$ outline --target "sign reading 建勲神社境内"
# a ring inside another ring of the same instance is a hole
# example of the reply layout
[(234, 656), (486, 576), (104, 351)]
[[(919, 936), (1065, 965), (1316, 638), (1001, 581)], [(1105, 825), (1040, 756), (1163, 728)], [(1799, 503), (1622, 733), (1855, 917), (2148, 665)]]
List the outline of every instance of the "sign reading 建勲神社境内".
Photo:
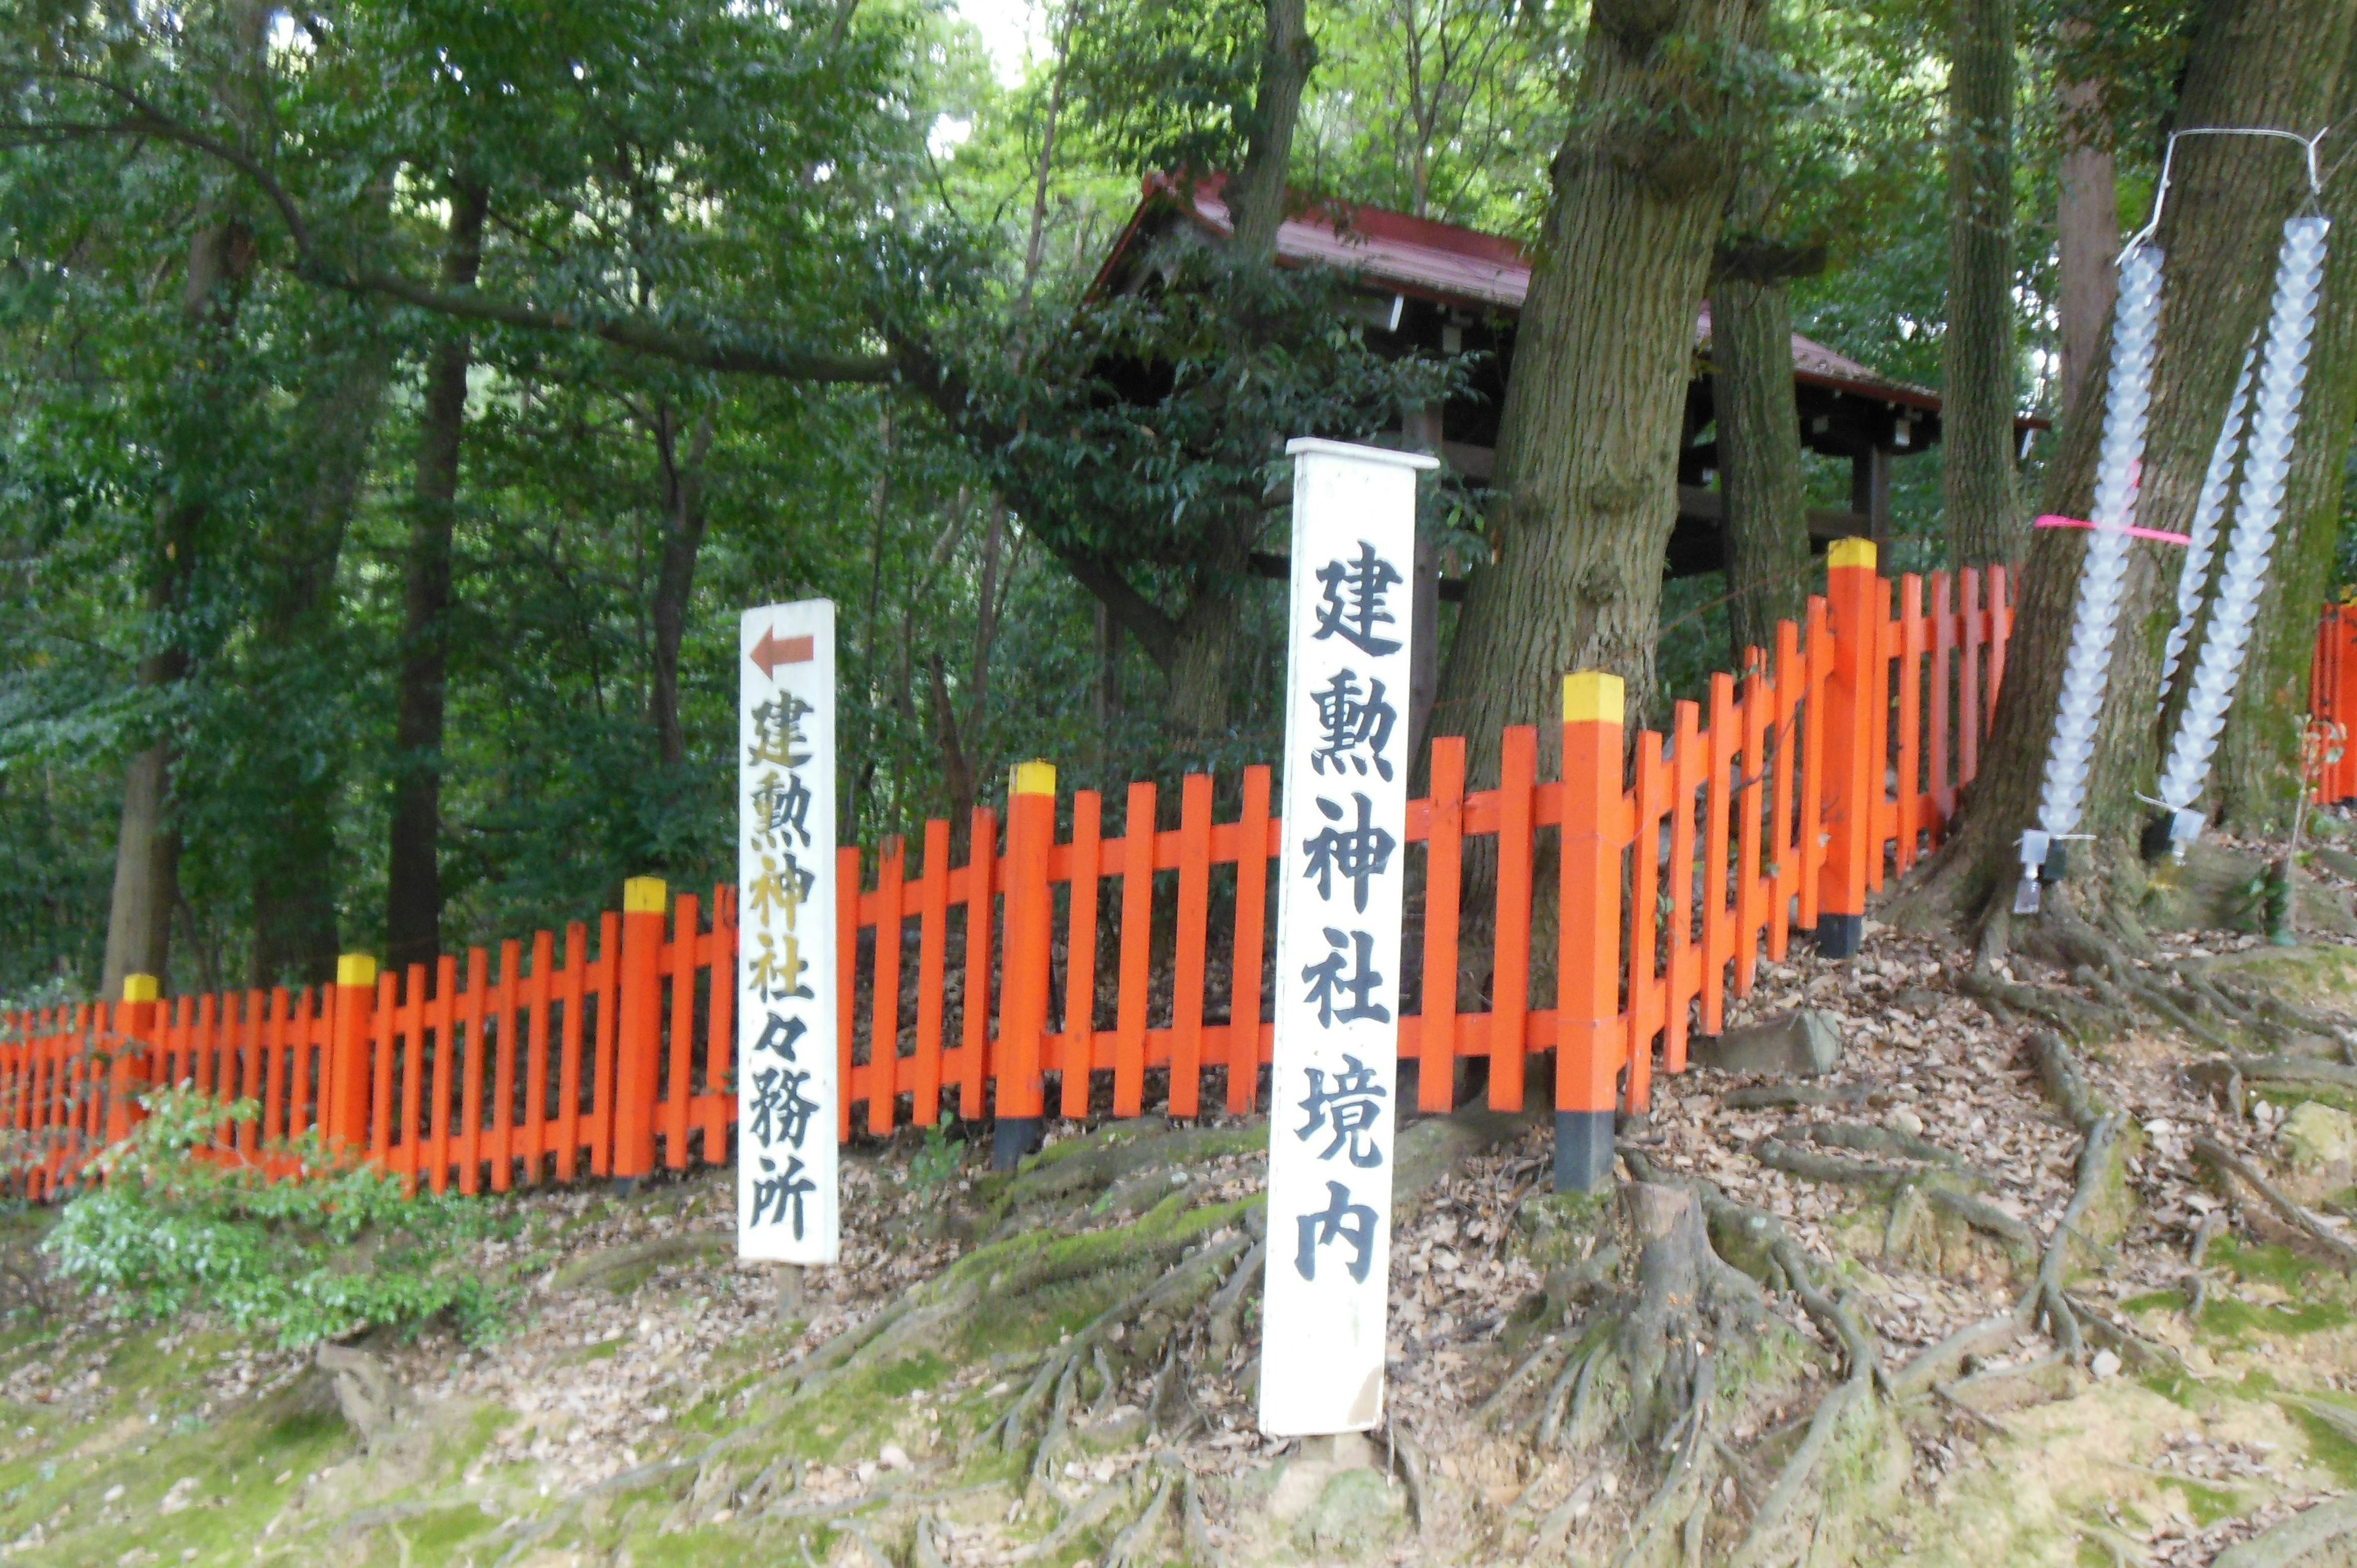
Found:
[(1384, 1373), (1402, 906), (1405, 883), (1416, 470), (1435, 466), (1431, 456), (1314, 440), (1290, 443), (1295, 462), (1288, 655), (1275, 998), (1265, 1296), (1259, 1418), (1265, 1434), (1294, 1435), (1366, 1430), (1381, 1421)]
[(811, 600), (748, 610), (740, 620), (740, 683), (737, 1043), (739, 1256), (801, 1264), (833, 1263), (839, 1256), (836, 978), (834, 607), (829, 600)]

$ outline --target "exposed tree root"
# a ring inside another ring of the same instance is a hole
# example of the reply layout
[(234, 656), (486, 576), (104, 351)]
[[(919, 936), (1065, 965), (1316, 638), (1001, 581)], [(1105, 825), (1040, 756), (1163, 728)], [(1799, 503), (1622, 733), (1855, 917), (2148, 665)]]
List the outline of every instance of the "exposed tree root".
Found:
[[(1515, 1367), (1499, 1387), (1474, 1412), (1472, 1419), (1479, 1425), (1489, 1425), (1511, 1396), (1534, 1376), (1569, 1358), (1575, 1348), (1574, 1344), (1559, 1339), (1555, 1343), (1543, 1346)], [(1567, 1378), (1573, 1369), (1566, 1367), (1563, 1371)]]
[(1663, 1446), (1674, 1449), (1675, 1455), (1663, 1480), (1630, 1527), (1625, 1545), (1614, 1561), (1616, 1568), (1624, 1568), (1645, 1553), (1660, 1532), (1681, 1527), (1696, 1509), (1706, 1507), (1711, 1482), (1716, 1477), (1717, 1451), (1706, 1442), (1716, 1388), (1716, 1359), (1706, 1352), (1695, 1369), (1690, 1397), (1683, 1412), (1662, 1438)]
[(2058, 1036), (2040, 1033), (2030, 1037), (2047, 1095), (2083, 1133), (2072, 1197), (2049, 1239), (2035, 1281), (2018, 1309), (2024, 1323), (2043, 1324), (2063, 1355), (2075, 1363), (2085, 1354), (2084, 1334), (2064, 1290), (2072, 1240), (2084, 1240), (2083, 1219), (2105, 1179), (2121, 1118), (2105, 1109), (2090, 1090), (2072, 1051)]
[(1636, 1302), (1622, 1318), (1617, 1350), (1631, 1390), (1630, 1420), (1641, 1443), (1673, 1430), (1707, 1394), (1709, 1352), (1696, 1348), (1703, 1335), (1713, 1342), (1757, 1324), (1765, 1307), (1755, 1282), (1723, 1262), (1712, 1248), (1702, 1206), (1689, 1188), (1641, 1180), (1624, 1187), (1622, 1196), (1639, 1242)]
[(1754, 1513), (1746, 1535), (1730, 1559), (1730, 1568), (1750, 1568), (1766, 1555), (1796, 1500), (1801, 1497), (1839, 1423), (1857, 1403), (1873, 1400), (1871, 1380), (1854, 1376), (1841, 1384), (1818, 1403), (1805, 1433), (1766, 1497)]
[(2357, 1531), (2357, 1496), (2346, 1496), (2317, 1505), (2251, 1540), (2230, 1548), (2217, 1557), (2213, 1568), (2288, 1568), (2292, 1564), (2309, 1561), (2321, 1548)]
[(1818, 1183), (1842, 1183), (1893, 1189), (1921, 1175), (1916, 1167), (1846, 1160), (1803, 1151), (1774, 1137), (1757, 1144), (1751, 1153), (1763, 1165)]
[(2058, 1037), (2041, 1033), (2030, 1036), (2029, 1043), (2039, 1069), (2043, 1091), (2073, 1126), (2084, 1131), (2103, 1114), (2072, 1052)]
[(2327, 1253), (2346, 1271), (2357, 1271), (2357, 1247), (2342, 1238), (2309, 1209), (2289, 1197), (2244, 1160), (2215, 1140), (2205, 1136), (2196, 1139), (2192, 1149), (2196, 1159), (2238, 1179), (2258, 1195), (2276, 1214)]
[(1888, 1380), (1894, 1398), (1901, 1400), (1916, 1397), (1939, 1382), (1952, 1379), (1966, 1359), (2009, 1347), (2020, 1337), (2024, 1328), (2018, 1313), (2009, 1314), (1964, 1327), (1919, 1353)]
[(1769, 1083), (1732, 1089), (1722, 1095), (1722, 1103), (1731, 1109), (1805, 1108), (1859, 1105), (1867, 1101), (1877, 1090), (1872, 1084), (1826, 1085), (1805, 1083)]
[[(1820, 1144), (1862, 1152), (1886, 1154), (1914, 1160), (1969, 1176), (1985, 1182), (1994, 1178), (1970, 1165), (1961, 1155), (1928, 1139), (1889, 1128), (1863, 1124), (1836, 1122), (1813, 1125), (1805, 1129), (1808, 1136)], [(1786, 1128), (1781, 1135), (1787, 1137), (1803, 1129)]]
[(1172, 1479), (1167, 1472), (1157, 1477), (1151, 1497), (1137, 1519), (1115, 1536), (1102, 1560), (1106, 1568), (1143, 1568), (1149, 1562), (1154, 1538), (1158, 1530), (1172, 1490)]
[(2033, 1248), (2037, 1238), (2029, 1224), (1974, 1197), (1938, 1184), (1924, 1184), (1917, 1187), (1927, 1201), (1954, 1216), (1969, 1227), (1991, 1236), (2012, 1247)]
[(2098, 1006), (2062, 992), (2003, 981), (1991, 975), (1967, 971), (1953, 977), (1957, 991), (1985, 1004), (1995, 1002), (2007, 1011), (1997, 1021), (2010, 1024), (2014, 1014), (2041, 1020), (2083, 1042), (2112, 1038), (2123, 1032), (2126, 1021), (2116, 1008)]
[(1225, 1559), (1211, 1540), (1208, 1521), (1200, 1498), (1200, 1487), (1190, 1473), (1182, 1479), (1181, 1520), (1186, 1560), (1199, 1568), (1225, 1568)]
[(1051, 1466), (1068, 1432), (1071, 1410), (1080, 1395), (1082, 1378), (1096, 1369), (1108, 1392), (1119, 1383), (1105, 1349), (1114, 1333), (1164, 1348), (1166, 1359), (1176, 1351), (1180, 1336), (1150, 1333), (1147, 1326), (1158, 1321), (1173, 1327), (1214, 1289), (1222, 1267), (1251, 1246), (1247, 1236), (1235, 1235), (1171, 1266), (1144, 1288), (1115, 1303), (1047, 1353), (1028, 1384), (996, 1422), (975, 1435), (977, 1444), (996, 1435), (1006, 1452), (1021, 1448), (1038, 1410), (1048, 1408), (1031, 1467), (1034, 1482), (1053, 1490)]
[(1209, 1344), (1222, 1363), (1242, 1341), (1242, 1319), (1252, 1294), (1263, 1283), (1266, 1248), (1265, 1238), (1256, 1241), (1211, 1299), (1207, 1329)]
[(2201, 1064), (2201, 1069), (2213, 1070), (2223, 1066), (2249, 1083), (2268, 1083), (2357, 1090), (2357, 1068), (2304, 1058), (2261, 1058), (2235, 1057), (2217, 1062)]

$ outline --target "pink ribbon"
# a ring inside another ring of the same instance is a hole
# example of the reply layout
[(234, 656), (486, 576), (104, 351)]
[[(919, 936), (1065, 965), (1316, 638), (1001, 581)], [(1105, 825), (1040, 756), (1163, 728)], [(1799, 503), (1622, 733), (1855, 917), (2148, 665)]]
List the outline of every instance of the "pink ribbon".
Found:
[[(2121, 531), (2133, 537), (2182, 546), (2190, 545), (2190, 536), (2140, 526), (2129, 525)], [(2041, 529), (2092, 529), (2094, 525), (2087, 521), (2070, 518), (2055, 514), (2042, 514), (2036, 519), (2033, 526)]]

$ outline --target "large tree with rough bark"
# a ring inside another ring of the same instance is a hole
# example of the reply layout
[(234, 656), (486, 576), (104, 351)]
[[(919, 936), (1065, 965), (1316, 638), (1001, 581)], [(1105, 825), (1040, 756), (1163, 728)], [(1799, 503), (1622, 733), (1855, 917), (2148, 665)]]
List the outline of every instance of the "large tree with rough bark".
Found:
[(2010, 560), (2019, 548), (2013, 446), (2017, 374), (2014, 288), (2014, 130), (2017, 81), (2014, 0), (1959, 0), (1954, 8), (1949, 71), (1948, 308), (1943, 346), (1943, 422), (1944, 450), (1943, 489), (1948, 553), (1952, 566), (1979, 565)]
[[(2196, 137), (2179, 144), (2157, 239), (2167, 259), (2136, 521), (2162, 532), (2184, 532), (2247, 344), (2266, 316), (2281, 224), (2305, 199), (2305, 170), (2283, 143), (2246, 137)], [(2018, 834), (2032, 824), (2073, 617), (2084, 537), (2078, 530), (2038, 532), (2022, 569), (2016, 625), (1995, 725), (1961, 824), (1926, 883), (1911, 892), (1906, 914), (1975, 921), (1992, 949), (2007, 941)], [(2161, 642), (2171, 618), (2179, 555), (2171, 545), (2134, 542), (2100, 720), (2083, 829), (2092, 840), (2071, 846), (2072, 875), (2058, 897), (2130, 932), (2150, 880), (2137, 850), (2160, 750), (2155, 707)], [(2190, 54), (2178, 124), (2321, 126), (2337, 102), (2355, 16), (2336, 0), (2212, 0)], [(2042, 510), (2084, 517), (2091, 499), (2109, 358), (2108, 338), (2064, 427), (2064, 442), (2048, 474)]]
[(1555, 156), (1552, 197), (1517, 337), (1499, 442), (1491, 526), (1494, 561), (1475, 570), (1433, 718), (1433, 733), (1466, 736), (1477, 768), (1495, 769), (1496, 737), (1506, 725), (1538, 721), (1553, 709), (1557, 677), (1587, 667), (1620, 673), (1639, 715), (1652, 708), (1662, 558), (1676, 513), (1675, 465), (1695, 321), (1735, 170), (1740, 95), (1732, 65), (1755, 45), (1763, 8), (1752, 0), (1688, 0), (1668, 6), (1604, 0), (1590, 11), (1572, 129)]

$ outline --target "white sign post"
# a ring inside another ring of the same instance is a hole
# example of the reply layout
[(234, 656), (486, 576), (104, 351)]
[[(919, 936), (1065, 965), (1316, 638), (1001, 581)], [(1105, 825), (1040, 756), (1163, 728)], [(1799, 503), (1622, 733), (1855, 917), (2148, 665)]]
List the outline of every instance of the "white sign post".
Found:
[(828, 600), (810, 600), (748, 610), (740, 621), (738, 928), (737, 1040), (739, 1257), (811, 1265), (837, 1262), (840, 1248), (837, 1155), (841, 1085), (837, 1083), (835, 721), (834, 606)]
[(1381, 1422), (1386, 1353), (1388, 1266), (1405, 823), (1416, 471), (1437, 464), (1427, 456), (1301, 438), (1287, 446), (1295, 460), (1290, 602), (1268, 1185), (1268, 1239), (1259, 1424), (1271, 1436), (1365, 1431)]

